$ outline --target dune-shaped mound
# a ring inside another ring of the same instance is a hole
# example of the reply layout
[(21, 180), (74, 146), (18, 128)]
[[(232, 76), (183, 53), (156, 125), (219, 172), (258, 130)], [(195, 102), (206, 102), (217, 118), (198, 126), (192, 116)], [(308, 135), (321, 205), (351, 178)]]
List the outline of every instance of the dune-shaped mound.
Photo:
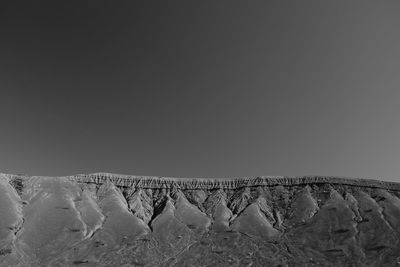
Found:
[(224, 179), (147, 177), (98, 173), (63, 177), (47, 177), (0, 174), (0, 266), (220, 266), (400, 266), (400, 184), (372, 180), (331, 177), (264, 177)]

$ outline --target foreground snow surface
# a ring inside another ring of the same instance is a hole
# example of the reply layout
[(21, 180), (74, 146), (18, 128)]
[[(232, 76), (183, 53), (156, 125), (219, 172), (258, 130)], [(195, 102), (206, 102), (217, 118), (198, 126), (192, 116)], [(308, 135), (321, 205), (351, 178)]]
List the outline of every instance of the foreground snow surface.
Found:
[(34, 177), (0, 174), (0, 266), (400, 266), (400, 184), (358, 179), (327, 177), (267, 177), (232, 179), (187, 179), (128, 176), (101, 173), (64, 177)]

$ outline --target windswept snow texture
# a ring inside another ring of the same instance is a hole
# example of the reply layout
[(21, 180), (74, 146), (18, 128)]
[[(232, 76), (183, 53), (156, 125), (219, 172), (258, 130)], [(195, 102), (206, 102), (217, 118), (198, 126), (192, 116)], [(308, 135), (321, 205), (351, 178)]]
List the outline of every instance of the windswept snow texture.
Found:
[(34, 177), (0, 174), (0, 266), (207, 266), (400, 266), (400, 184), (370, 180), (328, 177), (267, 177), (224, 179), (204, 179), (145, 177), (100, 173), (63, 177)]

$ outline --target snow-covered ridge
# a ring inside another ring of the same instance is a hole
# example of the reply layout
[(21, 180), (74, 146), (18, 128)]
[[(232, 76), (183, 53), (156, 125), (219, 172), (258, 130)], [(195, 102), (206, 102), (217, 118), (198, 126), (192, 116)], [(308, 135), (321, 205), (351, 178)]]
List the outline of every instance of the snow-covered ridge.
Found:
[[(117, 186), (124, 187), (155, 188), (169, 188), (192, 189), (214, 189), (218, 188), (225, 189), (234, 189), (243, 187), (284, 185), (285, 186), (313, 184), (332, 184), (379, 188), (391, 190), (400, 191), (400, 183), (390, 182), (379, 180), (360, 178), (325, 176), (270, 176), (248, 177), (222, 178), (185, 178), (150, 176), (143, 176), (127, 175), (99, 172), (101, 173), (81, 174), (69, 176), (55, 177), (53, 178), (66, 178), (72, 181), (80, 183), (89, 183), (102, 184), (108, 180)], [(23, 179), (31, 177), (27, 176), (8, 174), (1, 174), (10, 178), (17, 177)]]
[(300, 177), (252, 177), (227, 179), (151, 177), (96, 173), (58, 177), (32, 176), (0, 174), (0, 266), (40, 267), (45, 266), (266, 266), (392, 266), (399, 262), (400, 248), (400, 184), (374, 180), (316, 176)]

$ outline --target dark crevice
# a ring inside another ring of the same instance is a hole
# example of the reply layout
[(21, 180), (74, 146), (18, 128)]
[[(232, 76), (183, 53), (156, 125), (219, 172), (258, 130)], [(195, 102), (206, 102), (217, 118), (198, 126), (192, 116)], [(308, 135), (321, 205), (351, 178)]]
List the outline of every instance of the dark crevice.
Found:
[(153, 230), (151, 226), (155, 218), (162, 213), (167, 203), (168, 199), (169, 198), (165, 195), (160, 198), (162, 199), (157, 199), (159, 200), (153, 202), (153, 213), (151, 218), (148, 224), (148, 225), (152, 231)]
[(76, 260), (78, 261), (73, 261), (73, 264), (77, 265), (89, 263), (89, 261), (87, 260)]
[(22, 177), (18, 176), (13, 176), (9, 181), (9, 182), (16, 191), (19, 196), (23, 195), (22, 194), (23, 189), (24, 187), (24, 183), (23, 185), (24, 179)]
[(340, 234), (341, 233), (346, 233), (350, 231), (349, 229), (337, 229), (339, 230), (335, 230), (334, 233)]

